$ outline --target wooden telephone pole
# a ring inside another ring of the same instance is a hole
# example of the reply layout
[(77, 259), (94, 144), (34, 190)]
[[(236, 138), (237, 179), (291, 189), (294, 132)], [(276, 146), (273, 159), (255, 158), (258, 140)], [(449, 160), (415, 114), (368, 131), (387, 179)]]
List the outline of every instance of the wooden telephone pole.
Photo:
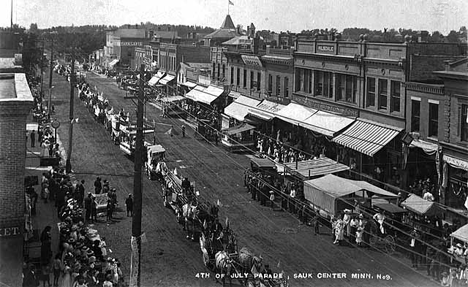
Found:
[(73, 136), (74, 116), (74, 96), (75, 74), (74, 68), (75, 64), (75, 52), (73, 48), (72, 53), (71, 69), (70, 82), (70, 105), (69, 118), (70, 122), (69, 133), (69, 138), (67, 154), (66, 165), (66, 174), (71, 173), (71, 159), (72, 151), (73, 143), (72, 145), (73, 140)]
[(142, 214), (142, 170), (144, 150), (143, 142), (144, 140), (143, 128), (144, 98), (144, 76), (145, 66), (143, 63), (140, 68), (140, 81), (137, 106), (137, 120), (136, 143), (134, 161), (134, 180), (133, 203), (132, 232), (131, 245), (131, 268), (130, 287), (140, 287), (141, 269), (141, 238), (142, 232), (141, 228)]

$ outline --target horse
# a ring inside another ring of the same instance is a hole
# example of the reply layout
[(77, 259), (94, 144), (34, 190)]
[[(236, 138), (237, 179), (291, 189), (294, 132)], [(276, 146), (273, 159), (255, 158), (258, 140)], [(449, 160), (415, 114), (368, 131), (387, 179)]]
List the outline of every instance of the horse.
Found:
[(191, 239), (193, 242), (195, 239), (195, 220), (197, 220), (199, 211), (197, 205), (192, 205), (192, 201), (185, 203), (182, 207), (182, 215), (184, 219), (184, 228), (187, 232), (187, 236), (186, 237), (187, 239)]
[[(241, 273), (243, 274), (245, 273), (252, 274), (255, 279), (259, 272), (260, 273), (261, 273), (262, 263), (262, 257), (260, 256), (255, 256), (253, 252), (248, 248), (247, 247), (243, 247), (239, 252), (239, 254), (238, 258), (241, 269)], [(247, 278), (246, 277), (245, 282), (246, 280), (245, 285), (247, 284)]]
[[(232, 278), (231, 276), (233, 267), (233, 261), (225, 251), (220, 251), (215, 254), (215, 270), (221, 277), (221, 281), (224, 287), (225, 285), (225, 278), (228, 277), (229, 279), (229, 285), (232, 286)], [(217, 276), (216, 278), (216, 282), (219, 282)]]

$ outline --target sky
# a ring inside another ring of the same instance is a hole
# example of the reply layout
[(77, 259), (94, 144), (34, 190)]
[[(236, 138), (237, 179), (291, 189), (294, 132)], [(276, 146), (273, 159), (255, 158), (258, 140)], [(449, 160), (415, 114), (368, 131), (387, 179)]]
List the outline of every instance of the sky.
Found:
[[(229, 5), (229, 12), (235, 25), (240, 24), (245, 27), (253, 23), (258, 30), (286, 31), (297, 32), (310, 29), (335, 28), (339, 31), (349, 27), (368, 28), (374, 30), (382, 30), (386, 28), (403, 28), (417, 30), (439, 31), (446, 35), (450, 30), (458, 31), (460, 27), (468, 25), (468, 0), (463, 0), (231, 0), (235, 5)], [(148, 21), (158, 24), (176, 24), (206, 26), (219, 28), (228, 12), (228, 0), (64, 0), (13, 0), (13, 22), (27, 28), (32, 23), (37, 23), (39, 28), (46, 28), (54, 26), (75, 26), (99, 24), (111, 25), (134, 24)], [(11, 0), (0, 0), (0, 27), (10, 27), (10, 14)]]

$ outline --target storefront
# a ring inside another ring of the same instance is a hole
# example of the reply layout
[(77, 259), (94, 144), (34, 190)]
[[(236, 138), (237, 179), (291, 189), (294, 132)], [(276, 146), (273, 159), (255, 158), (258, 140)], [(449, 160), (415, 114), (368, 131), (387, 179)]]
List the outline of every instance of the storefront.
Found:
[(375, 184), (382, 187), (385, 181), (399, 188), (400, 180), (400, 174), (402, 165), (401, 146), (401, 142), (399, 136), (403, 130), (399, 128), (385, 125), (362, 119), (358, 119), (344, 131), (340, 134), (331, 140), (340, 145), (338, 159), (342, 162), (350, 166), (353, 171), (357, 171), (361, 176), (370, 180)]

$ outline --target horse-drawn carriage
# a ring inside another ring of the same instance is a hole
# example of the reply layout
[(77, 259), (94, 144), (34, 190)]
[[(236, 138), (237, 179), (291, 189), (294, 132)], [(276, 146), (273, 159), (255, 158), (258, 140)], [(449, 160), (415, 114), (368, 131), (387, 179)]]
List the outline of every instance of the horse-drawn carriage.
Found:
[(157, 169), (158, 165), (158, 163), (162, 162), (165, 158), (165, 154), (166, 150), (160, 145), (153, 145), (147, 147), (147, 153), (146, 157), (145, 166), (146, 173), (149, 179), (152, 179), (160, 174), (160, 170)]

